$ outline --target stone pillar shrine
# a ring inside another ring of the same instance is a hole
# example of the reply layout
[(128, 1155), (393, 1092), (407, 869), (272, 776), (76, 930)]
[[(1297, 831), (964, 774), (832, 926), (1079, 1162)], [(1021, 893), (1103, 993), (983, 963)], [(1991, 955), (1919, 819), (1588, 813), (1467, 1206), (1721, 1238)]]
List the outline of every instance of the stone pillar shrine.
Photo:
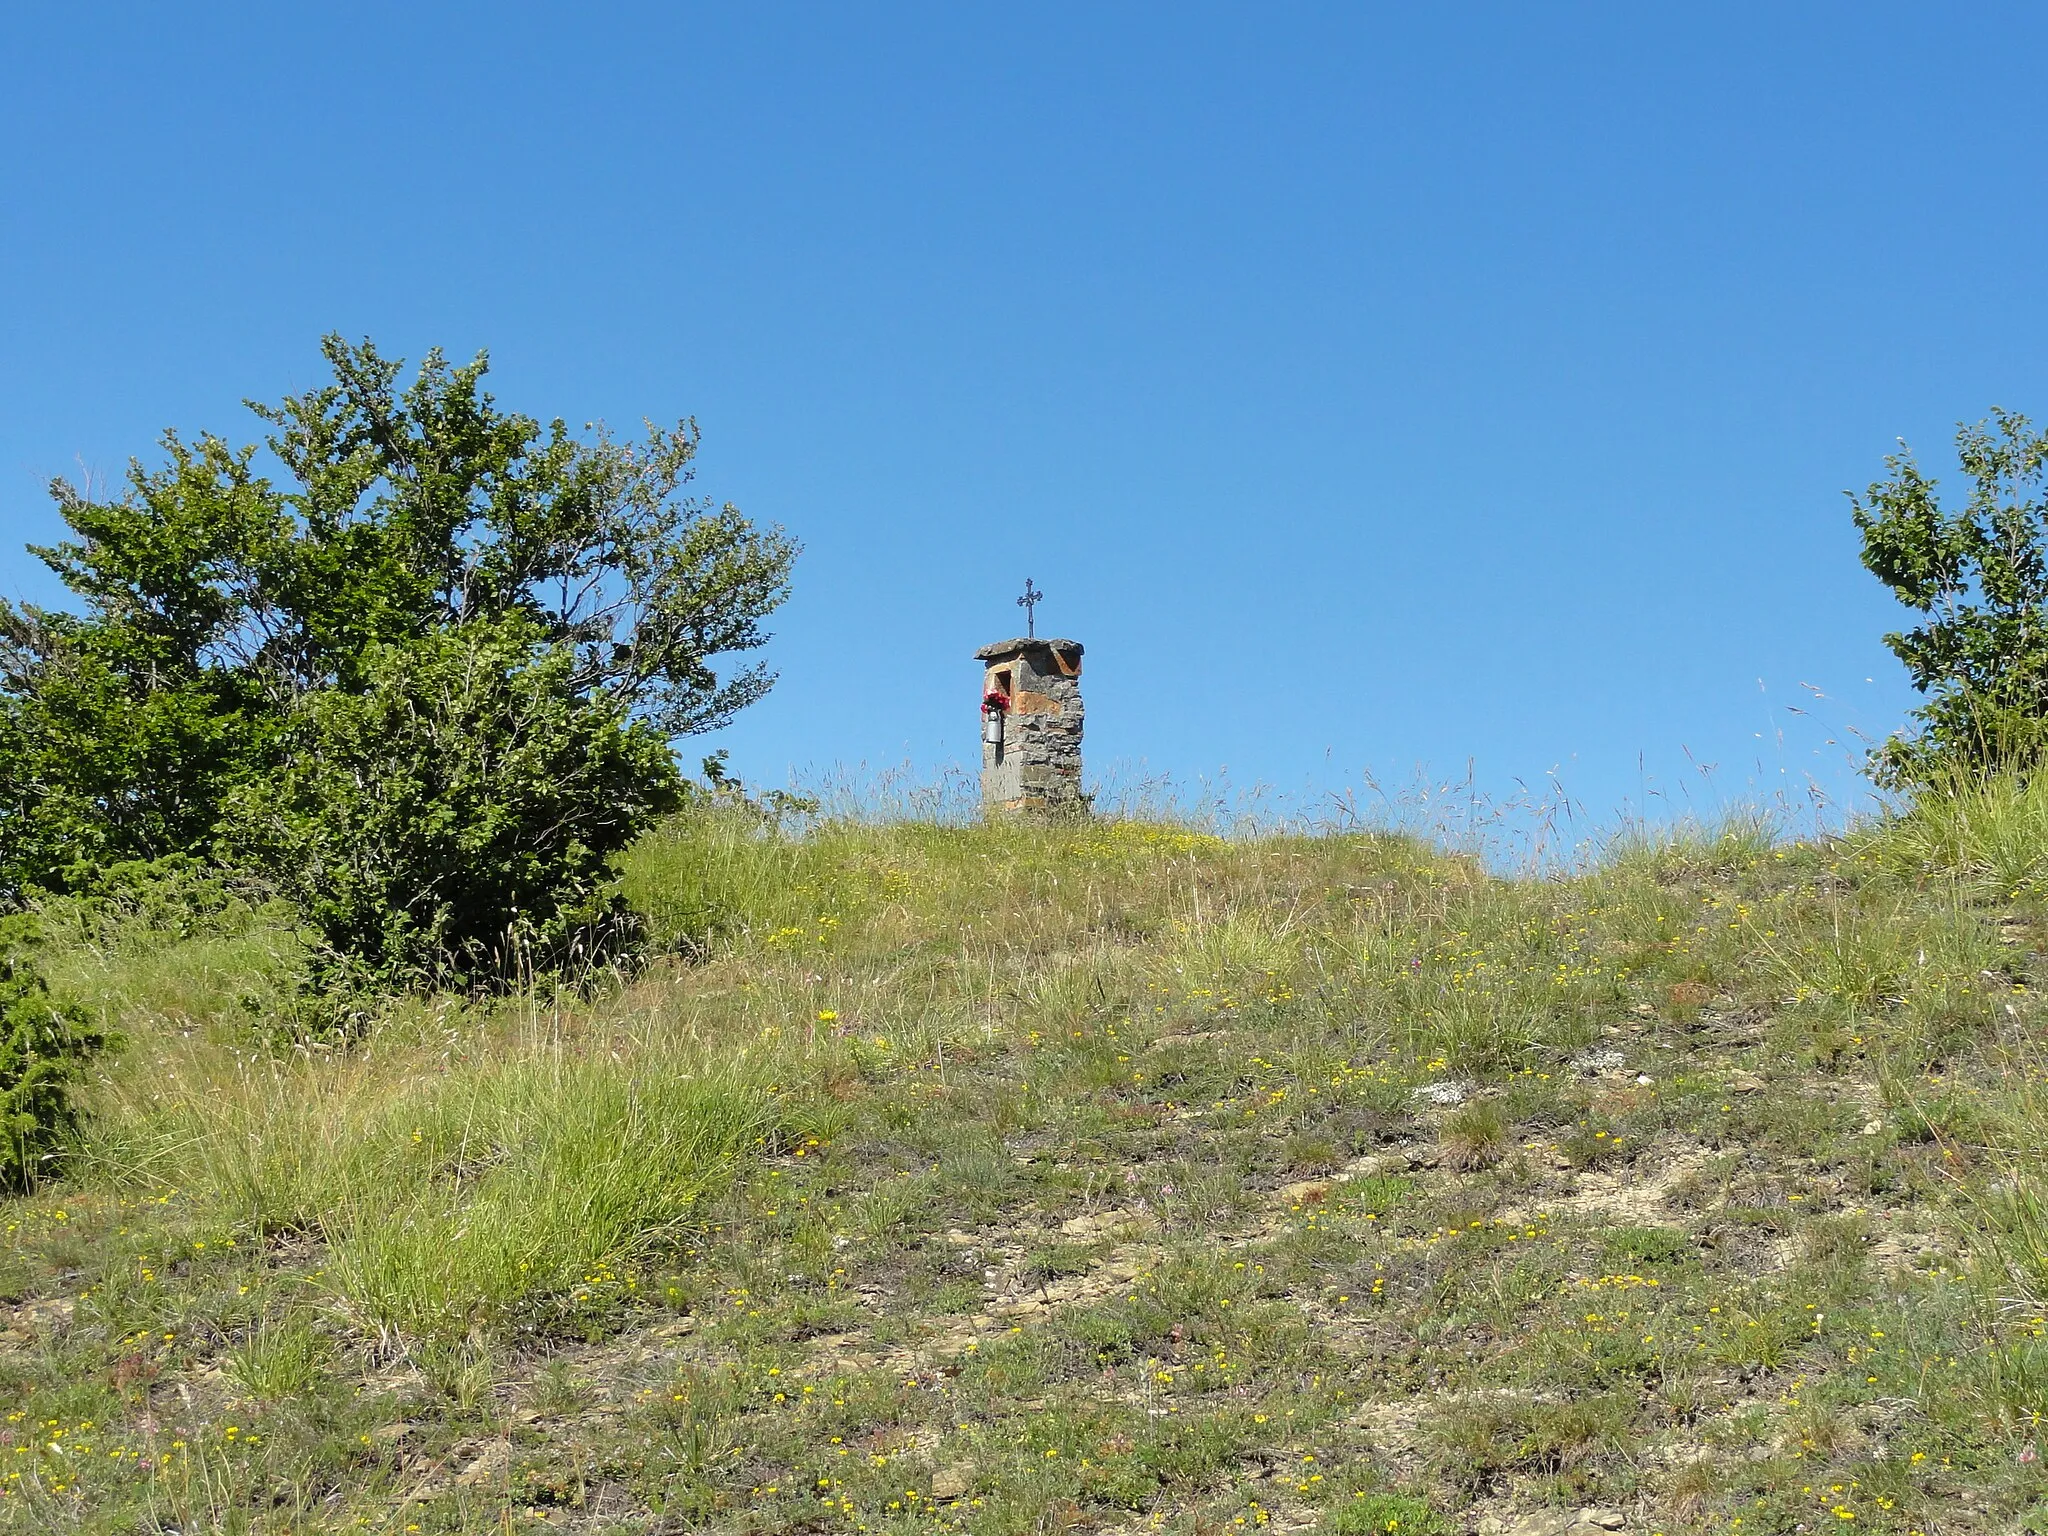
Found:
[(1083, 647), (1073, 640), (1028, 638), (1006, 640), (983, 647), (974, 654), (984, 665), (982, 720), (982, 797), (985, 810), (992, 813), (1070, 813), (1086, 809), (1081, 794), (1081, 751), (1083, 706), (1079, 684)]

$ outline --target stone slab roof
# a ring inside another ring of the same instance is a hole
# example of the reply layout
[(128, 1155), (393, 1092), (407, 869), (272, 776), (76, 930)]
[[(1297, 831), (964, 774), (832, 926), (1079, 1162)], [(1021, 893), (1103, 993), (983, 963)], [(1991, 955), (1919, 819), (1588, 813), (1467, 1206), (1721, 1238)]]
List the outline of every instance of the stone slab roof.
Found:
[(1083, 655), (1084, 648), (1079, 642), (1063, 638), (1014, 638), (984, 646), (974, 653), (976, 659), (988, 661), (1030, 650), (1055, 650), (1074, 656)]

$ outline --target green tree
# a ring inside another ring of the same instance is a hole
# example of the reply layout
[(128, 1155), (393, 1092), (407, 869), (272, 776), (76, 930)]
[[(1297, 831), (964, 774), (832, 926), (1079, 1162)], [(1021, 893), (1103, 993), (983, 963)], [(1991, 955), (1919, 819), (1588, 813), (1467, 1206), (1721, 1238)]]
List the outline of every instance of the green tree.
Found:
[(84, 1061), (106, 1043), (103, 1034), (87, 1026), (79, 1012), (54, 1002), (33, 960), (41, 937), (31, 917), (17, 915), (0, 918), (0, 1188), (19, 1190), (33, 1183), (49, 1164), (77, 1117), (67, 1089), (82, 1073)]
[[(406, 835), (342, 793), (342, 764), (368, 774), (443, 749), (464, 765), (391, 794), (445, 795), (420, 813), (461, 818), (488, 802), (512, 824), (560, 830), (539, 840), (554, 867), (469, 873), (478, 910), (459, 917), (400, 903), (395, 937), (370, 944), (377, 964), (419, 966), (424, 934), (448, 937), (454, 969), (470, 970), (481, 933), (556, 922), (544, 885), (558, 881), (564, 911), (584, 909), (595, 870), (674, 796), (677, 780), (664, 743), (726, 722), (773, 682), (764, 668), (724, 662), (765, 642), (762, 620), (785, 599), (797, 546), (778, 529), (755, 527), (734, 508), (686, 495), (698, 441), (694, 423), (650, 428), (638, 443), (500, 410), (482, 387), (485, 358), (457, 368), (431, 352), (409, 385), (371, 343), (323, 342), (331, 382), (255, 411), (270, 427), (267, 451), (167, 433), (160, 466), (130, 465), (124, 495), (102, 500), (61, 481), (52, 490), (72, 538), (37, 552), (79, 600), (77, 614), (0, 603), (0, 887), (72, 888), (109, 863), (226, 848), (279, 876), (338, 944), (369, 943), (359, 902), (416, 876), (437, 891), (461, 882), (424, 868), (323, 887), (296, 864), (318, 840), (381, 826), (388, 843), (367, 861), (450, 856), (450, 846)], [(541, 791), (532, 769), (540, 720), (568, 733), (548, 764), (566, 788), (543, 795), (555, 811), (514, 804)], [(607, 808), (563, 812), (576, 793), (604, 797)], [(505, 846), (492, 835), (464, 845), (466, 858)]]
[(76, 542), (37, 552), (83, 602), (83, 616), (0, 602), (0, 887), (62, 887), (109, 861), (150, 860), (207, 844), (224, 786), (261, 764), (268, 752), (268, 692), (259, 669), (233, 654), (235, 631), (251, 616), (258, 573), (268, 583), (290, 533), (277, 497), (250, 475), (250, 451), (235, 454), (211, 437), (194, 448), (167, 434), (168, 464), (152, 473), (132, 465), (128, 497), (98, 504), (66, 482), (52, 491)]
[(2048, 744), (2048, 497), (2044, 497), (2044, 468), (2048, 468), (2048, 434), (2036, 433), (2024, 416), (1995, 409), (1988, 422), (1958, 426), (1958, 457), (1974, 488), (1962, 508), (1943, 507), (1934, 480), (1922, 473), (1906, 446), (1885, 461), (1890, 476), (1851, 500), (1865, 566), (1926, 621), (1914, 629), (1884, 637), (1928, 702), (1915, 712), (1921, 731), (1889, 740), (1872, 755), (1879, 781), (1903, 788), (1957, 767), (1967, 770), (2031, 760)]

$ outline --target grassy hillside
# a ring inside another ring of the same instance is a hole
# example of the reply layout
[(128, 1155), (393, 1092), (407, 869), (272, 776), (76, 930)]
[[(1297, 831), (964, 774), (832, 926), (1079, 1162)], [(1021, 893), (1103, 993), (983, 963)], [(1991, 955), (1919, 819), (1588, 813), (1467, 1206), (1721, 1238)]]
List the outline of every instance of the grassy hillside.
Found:
[(2048, 1479), (2036, 1454), (2048, 1392), (2048, 1110), (2036, 976), (2047, 931), (2048, 797), (2003, 785), (1835, 845), (1786, 847), (1747, 831), (1626, 849), (1578, 879), (1503, 880), (1398, 837), (1217, 839), (1167, 825), (832, 828), (791, 840), (718, 819), (674, 828), (637, 849), (627, 881), (680, 956), (597, 997), (406, 1005), (349, 1050), (296, 1043), (279, 1023), (294, 940), (273, 912), (241, 902), (50, 911), (52, 980), (126, 1037), (92, 1088), (90, 1133), (62, 1183), (6, 1205), (0, 1256), (0, 1529), (26, 1531), (1236, 1532), (1893, 1531), (2048, 1531)]

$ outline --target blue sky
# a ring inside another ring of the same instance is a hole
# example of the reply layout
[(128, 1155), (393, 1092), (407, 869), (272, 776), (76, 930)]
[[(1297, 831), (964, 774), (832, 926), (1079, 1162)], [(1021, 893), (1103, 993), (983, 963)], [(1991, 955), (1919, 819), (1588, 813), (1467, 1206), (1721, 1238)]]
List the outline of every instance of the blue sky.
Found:
[(1086, 642), (1090, 768), (1268, 784), (1298, 801), (1424, 768), (1505, 793), (1554, 771), (1593, 818), (1819, 783), (1837, 799), (1857, 793), (1844, 733), (1894, 728), (1913, 701), (1879, 636), (1902, 616), (1859, 565), (1842, 489), (1870, 482), (1897, 436), (1943, 466), (1954, 423), (1998, 405), (2048, 414), (2048, 287), (2041, 280), (2048, 12), (2035, 7), (1638, 6), (455, 6), (14, 6), (0, 27), (0, 591), (47, 601), (55, 594), (19, 545), (56, 531), (43, 486), (52, 475), (115, 474), (166, 426), (255, 435), (239, 404), (313, 383), (322, 331), (371, 336), (395, 353), (490, 351), (500, 401), (545, 417), (700, 420), (703, 490), (795, 532), (808, 548), (771, 652), (779, 689), (717, 740), (750, 779), (974, 755), (979, 644), (1014, 632), (1025, 575), (1046, 591), (1042, 627)]

